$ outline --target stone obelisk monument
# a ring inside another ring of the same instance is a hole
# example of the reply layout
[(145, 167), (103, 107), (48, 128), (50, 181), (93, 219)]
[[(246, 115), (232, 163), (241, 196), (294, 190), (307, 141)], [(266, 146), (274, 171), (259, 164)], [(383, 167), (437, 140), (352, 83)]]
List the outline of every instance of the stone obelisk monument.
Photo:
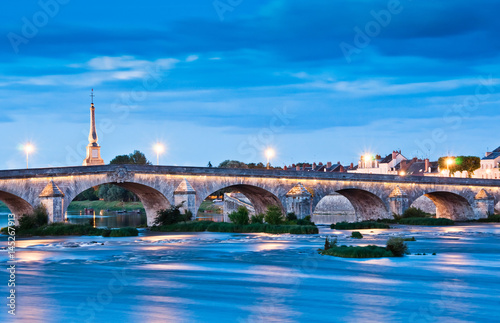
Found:
[(91, 96), (90, 119), (90, 130), (88, 139), (89, 143), (87, 147), (86, 157), (83, 162), (83, 166), (104, 165), (104, 162), (100, 155), (100, 147), (97, 142), (98, 140), (95, 123), (95, 109), (93, 101), (94, 96), (92, 88)]

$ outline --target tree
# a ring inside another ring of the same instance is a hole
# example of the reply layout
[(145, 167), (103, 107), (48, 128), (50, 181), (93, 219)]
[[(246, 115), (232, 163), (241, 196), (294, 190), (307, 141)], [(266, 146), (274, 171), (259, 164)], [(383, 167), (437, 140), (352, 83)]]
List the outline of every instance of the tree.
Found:
[[(439, 168), (443, 170), (448, 168), (451, 175), (457, 172), (461, 172), (466, 171), (469, 178), (473, 175), (474, 171), (480, 168), (480, 158), (475, 156), (459, 156), (455, 157), (440, 157), (438, 160)], [(449, 159), (453, 161), (451, 164), (447, 164)]]
[(99, 200), (98, 191), (99, 190), (96, 186), (96, 188), (92, 187), (84, 191), (77, 196), (74, 200), (77, 201), (92, 201)]
[(178, 205), (169, 207), (171, 208), (160, 210), (158, 211), (154, 223), (154, 225), (160, 225), (158, 226), (169, 225), (174, 224), (182, 221), (186, 221), (188, 217), (193, 215), (187, 213), (184, 215), (181, 214), (180, 208), (182, 204)]
[(474, 171), (480, 168), (481, 166), (480, 162), (480, 158), (475, 156), (461, 156), (457, 158), (457, 163), (461, 163), (461, 169), (462, 171), (466, 171), (469, 178), (471, 178), (474, 173)]
[(244, 163), (239, 161), (233, 160), (226, 160), (222, 162), (221, 162), (218, 167), (221, 168), (248, 168), (248, 166)]
[(228, 216), (232, 223), (240, 225), (248, 225), (249, 223), (249, 212), (247, 208), (243, 206), (240, 206), (237, 211), (230, 213)]
[(283, 215), (282, 211), (280, 207), (275, 205), (269, 205), (266, 212), (265, 217), (265, 222), (272, 225), (278, 225), (282, 223), (283, 221)]
[(110, 161), (110, 164), (128, 164), (147, 165), (152, 165), (152, 163), (151, 162), (147, 160), (146, 156), (141, 152), (137, 150), (134, 150), (134, 152), (128, 155), (119, 155), (114, 158), (114, 159)]
[(46, 208), (41, 204), (34, 208), (33, 214), (24, 214), (19, 220), (19, 226), (21, 230), (25, 230), (37, 228), (47, 224), (48, 222), (48, 214)]

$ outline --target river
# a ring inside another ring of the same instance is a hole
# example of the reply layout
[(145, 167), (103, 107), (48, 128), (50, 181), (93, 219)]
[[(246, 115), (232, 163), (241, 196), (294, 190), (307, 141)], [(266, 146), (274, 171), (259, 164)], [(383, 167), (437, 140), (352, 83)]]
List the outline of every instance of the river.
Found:
[[(450, 227), (418, 227), (400, 226), (391, 230), (361, 230), (366, 237), (361, 240), (348, 239), (349, 231), (338, 231), (322, 227), (318, 236), (287, 235), (207, 233), (172, 234), (152, 233), (142, 229), (139, 237), (117, 238), (87, 237), (54, 237), (21, 239), (17, 241), (17, 321), (21, 322), (337, 322), (486, 322), (499, 321), (500, 289), (500, 225), (481, 224)], [(402, 258), (368, 259), (345, 259), (318, 255), (316, 251), (328, 235), (337, 235), (340, 244), (384, 244), (389, 235), (414, 236), (418, 241), (408, 243), (413, 254)], [(0, 280), (5, 287), (8, 279), (6, 271), (0, 271)], [(0, 250), (0, 261), (5, 264), (7, 260), (7, 250)], [(4, 304), (0, 316), (2, 323), (7, 317), (7, 308)], [(7, 237), (0, 236), (4, 243)], [(428, 255), (413, 255), (424, 252)]]

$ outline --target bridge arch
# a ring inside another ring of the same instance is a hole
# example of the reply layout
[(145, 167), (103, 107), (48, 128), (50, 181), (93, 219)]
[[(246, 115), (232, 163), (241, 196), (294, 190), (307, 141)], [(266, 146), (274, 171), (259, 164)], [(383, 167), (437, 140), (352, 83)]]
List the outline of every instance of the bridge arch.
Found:
[(108, 184), (119, 186), (130, 191), (136, 195), (142, 203), (146, 212), (147, 222), (148, 226), (152, 226), (156, 217), (157, 211), (169, 208), (171, 204), (164, 194), (151, 186), (145, 184), (133, 182), (120, 182), (122, 183), (105, 181), (104, 182), (94, 183), (90, 185), (83, 186), (71, 191), (65, 198), (66, 202), (64, 208), (64, 214), (65, 214), (69, 205), (77, 195), (92, 187)]
[(453, 220), (463, 220), (470, 219), (474, 217), (474, 211), (472, 206), (470, 202), (464, 197), (456, 193), (451, 192), (447, 191), (434, 191), (428, 192), (422, 195), (428, 198), (435, 204), (436, 208), (436, 218), (447, 218)]
[(339, 194), (347, 198), (352, 205), (354, 209), (355, 215), (357, 221), (374, 220), (378, 219), (391, 218), (388, 206), (384, 202), (380, 197), (373, 193), (367, 190), (360, 188), (354, 188), (345, 188), (335, 191)]
[(313, 211), (311, 216), (313, 221), (317, 224), (328, 224), (342, 222), (356, 222), (356, 214), (353, 206), (351, 202), (344, 196), (338, 193), (332, 193), (324, 196), (320, 196), (319, 200), (316, 204)]
[(197, 196), (197, 203), (196, 214), (198, 214), (199, 207), (204, 200), (216, 191), (224, 189), (229, 189), (240, 192), (248, 198), (253, 206), (256, 214), (265, 213), (269, 205), (275, 205), (279, 206), (284, 214), (286, 214), (286, 210), (283, 205), (282, 201), (275, 194), (264, 188), (257, 186), (249, 184), (235, 184), (231, 185), (220, 186), (216, 189), (212, 189), (211, 193)]
[(8, 192), (0, 190), (0, 200), (9, 208), (10, 212), (16, 216), (16, 223), (20, 217), (25, 214), (30, 214), (34, 212), (34, 207), (27, 201), (23, 198)]

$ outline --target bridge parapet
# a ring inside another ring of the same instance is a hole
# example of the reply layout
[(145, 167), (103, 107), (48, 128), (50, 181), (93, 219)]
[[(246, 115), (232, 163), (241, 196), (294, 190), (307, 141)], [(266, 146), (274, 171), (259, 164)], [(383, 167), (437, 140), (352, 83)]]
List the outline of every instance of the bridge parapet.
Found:
[[(151, 225), (158, 210), (185, 200), (185, 208), (196, 214), (199, 207), (206, 197), (217, 190), (225, 188), (233, 188), (246, 195), (254, 206), (257, 213), (264, 212), (269, 203), (279, 205), (284, 212), (295, 212), (300, 217), (313, 213), (315, 207), (323, 197), (337, 193), (347, 197), (353, 206), (359, 220), (391, 217), (392, 213), (402, 214), (407, 207), (420, 196), (426, 195), (436, 204), (438, 216), (456, 219), (469, 219), (483, 217), (493, 211), (493, 207), (500, 199), (500, 180), (429, 177), (404, 177), (393, 175), (380, 175), (345, 173), (327, 173), (292, 171), (163, 166), (141, 165), (101, 165), (103, 166), (73, 167), (0, 171), (0, 200), (4, 201), (14, 213), (20, 215), (32, 211), (33, 207), (41, 203), (50, 209), (54, 221), (62, 220), (68, 205), (78, 194), (88, 188), (104, 184), (114, 184), (130, 190), (138, 196), (145, 206), (149, 224)], [(47, 197), (40, 194), (51, 180), (64, 195), (61, 197)], [(300, 183), (312, 196), (298, 198), (291, 193)], [(59, 205), (57, 199), (63, 199)], [(486, 194), (479, 194), (482, 189)], [(49, 201), (56, 202), (52, 206)]]

